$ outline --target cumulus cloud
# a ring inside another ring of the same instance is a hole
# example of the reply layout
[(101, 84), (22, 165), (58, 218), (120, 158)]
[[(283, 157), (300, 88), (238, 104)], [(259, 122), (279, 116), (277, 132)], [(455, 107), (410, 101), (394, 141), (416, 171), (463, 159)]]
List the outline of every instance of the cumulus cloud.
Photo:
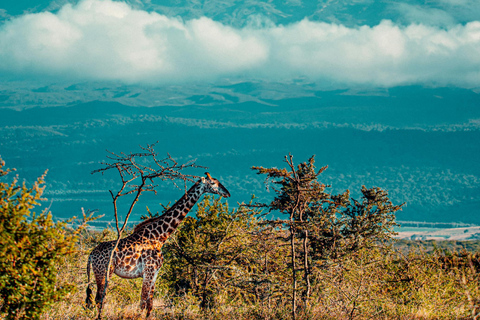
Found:
[(445, 28), (416, 24), (401, 27), (390, 21), (382, 21), (379, 25), (349, 28), (342, 25), (304, 20), (284, 26), (269, 23), (251, 24), (241, 29), (230, 27), (204, 17), (187, 21), (158, 14), (134, 9), (125, 3), (108, 0), (84, 0), (76, 5), (66, 4), (57, 13), (46, 12), (24, 15), (4, 23), (0, 28), (0, 69), (3, 74), (49, 76), (78, 79), (107, 80), (118, 80), (130, 83), (166, 83), (240, 77), (267, 79), (286, 79), (303, 76), (318, 80), (350, 84), (389, 86), (408, 84), (451, 85), (471, 87), (480, 85), (480, 21)]

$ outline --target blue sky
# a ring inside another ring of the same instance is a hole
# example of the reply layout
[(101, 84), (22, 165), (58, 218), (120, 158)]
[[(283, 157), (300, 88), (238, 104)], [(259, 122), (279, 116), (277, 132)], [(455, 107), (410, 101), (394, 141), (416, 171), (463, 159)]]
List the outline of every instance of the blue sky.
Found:
[[(0, 72), (8, 79), (63, 79), (75, 81), (118, 81), (130, 84), (163, 84), (232, 79), (286, 80), (305, 77), (315, 82), (351, 86), (391, 87), (402, 85), (447, 86), (475, 88), (480, 86), (480, 23), (477, 19), (480, 9), (478, 1), (460, 0), (440, 0), (431, 2), (428, 6), (419, 1), (398, 2), (378, 7), (381, 2), (359, 1), (354, 4), (377, 8), (377, 16), (353, 21), (352, 15), (345, 15), (348, 5), (337, 9), (340, 20), (326, 14), (323, 20), (317, 17), (322, 11), (316, 7), (317, 16), (297, 17), (286, 23), (270, 15), (273, 9), (258, 10), (244, 18), (242, 25), (229, 23), (225, 13), (223, 19), (208, 18), (208, 12), (203, 11), (193, 16), (147, 10), (147, 4), (152, 5), (152, 1), (133, 1), (129, 4), (121, 1), (101, 0), (84, 0), (77, 2), (57, 1), (34, 5), (25, 1), (3, 6), (4, 21), (0, 26)], [(324, 7), (332, 6), (340, 1), (324, 1)]]

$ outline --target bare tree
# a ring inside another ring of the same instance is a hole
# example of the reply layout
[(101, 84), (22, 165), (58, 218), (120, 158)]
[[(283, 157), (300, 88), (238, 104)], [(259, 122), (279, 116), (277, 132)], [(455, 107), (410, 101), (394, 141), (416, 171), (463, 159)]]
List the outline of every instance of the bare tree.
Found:
[[(92, 174), (97, 173), (103, 174), (108, 171), (112, 170), (116, 170), (120, 177), (121, 181), (121, 185), (117, 191), (109, 190), (112, 199), (117, 235), (115, 246), (111, 252), (106, 270), (105, 285), (102, 297), (101, 306), (103, 306), (103, 300), (106, 294), (109, 278), (109, 272), (114, 254), (117, 248), (122, 235), (126, 227), (131, 214), (142, 193), (147, 192), (152, 192), (157, 195), (157, 180), (172, 182), (178, 189), (177, 179), (182, 181), (186, 192), (186, 181), (193, 182), (198, 176), (183, 173), (184, 169), (197, 168), (206, 168), (195, 163), (195, 159), (182, 164), (178, 163), (169, 153), (166, 158), (158, 159), (158, 153), (154, 151), (155, 144), (149, 144), (145, 147), (140, 146), (143, 152), (131, 153), (123, 153), (118, 154), (108, 151), (107, 161), (102, 162), (103, 167), (92, 172)], [(134, 197), (133, 198), (128, 209), (122, 226), (120, 228), (117, 202), (119, 198), (130, 195)], [(99, 320), (101, 317), (101, 308), (98, 315)]]

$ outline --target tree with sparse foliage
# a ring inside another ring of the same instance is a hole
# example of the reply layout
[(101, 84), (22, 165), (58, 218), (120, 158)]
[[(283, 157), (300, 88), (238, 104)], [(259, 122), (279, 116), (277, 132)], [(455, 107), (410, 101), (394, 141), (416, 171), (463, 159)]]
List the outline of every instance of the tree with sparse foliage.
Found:
[[(288, 222), (291, 260), (292, 280), (292, 315), (294, 319), (296, 315), (297, 300), (296, 298), (297, 290), (297, 263), (296, 259), (297, 251), (296, 238), (300, 235), (302, 238), (302, 257), (305, 288), (303, 292), (303, 299), (306, 303), (311, 291), (308, 249), (308, 240), (309, 236), (307, 228), (299, 228), (300, 225), (305, 223), (308, 219), (307, 214), (312, 211), (312, 207), (322, 206), (323, 202), (328, 201), (329, 196), (325, 191), (326, 185), (319, 183), (317, 177), (328, 167), (323, 167), (316, 171), (314, 164), (314, 157), (312, 157), (306, 162), (302, 163), (295, 167), (293, 160), (293, 156), (291, 155), (284, 157), (289, 169), (281, 169), (273, 168), (253, 167), (252, 169), (257, 170), (259, 174), (267, 174), (267, 181), (272, 180), (276, 196), (272, 202), (266, 206), (271, 210), (275, 210), (281, 213), (288, 215)], [(280, 188), (275, 188), (277, 184)]]
[[(54, 223), (51, 213), (44, 209), (40, 214), (33, 211), (40, 203), (45, 186), (45, 173), (30, 188), (24, 183), (20, 186), (16, 176), (11, 183), (0, 180), (0, 312), (4, 314), (6, 319), (38, 319), (46, 307), (60, 299), (67, 293), (75, 288), (71, 285), (56, 287), (57, 269), (65, 256), (75, 252), (77, 235), (80, 229), (74, 230), (66, 228), (67, 224), (63, 222)], [(4, 180), (9, 173), (14, 170), (4, 169), (5, 164), (0, 158), (0, 179)]]
[[(295, 166), (293, 156), (290, 154), (284, 158), (288, 168), (274, 168), (252, 167), (259, 174), (267, 174), (266, 183), (271, 182), (276, 195), (273, 201), (267, 204), (256, 204), (267, 208), (271, 211), (277, 211), (287, 215), (288, 219), (271, 221), (272, 224), (287, 226), (289, 234), (290, 254), (292, 319), (296, 318), (298, 281), (297, 274), (298, 270), (303, 270), (302, 297), (304, 312), (307, 308), (311, 290), (311, 276), (314, 266), (333, 257), (349, 253), (381, 240), (389, 239), (393, 234), (393, 229), (395, 217), (394, 213), (402, 207), (391, 204), (386, 192), (378, 188), (362, 188), (362, 201), (350, 199), (350, 194), (348, 190), (340, 195), (333, 195), (325, 191), (328, 186), (319, 182), (318, 177), (327, 167), (316, 170), (314, 155), (307, 161)], [(301, 254), (301, 262), (297, 261), (297, 252)], [(299, 263), (302, 267), (298, 268)]]

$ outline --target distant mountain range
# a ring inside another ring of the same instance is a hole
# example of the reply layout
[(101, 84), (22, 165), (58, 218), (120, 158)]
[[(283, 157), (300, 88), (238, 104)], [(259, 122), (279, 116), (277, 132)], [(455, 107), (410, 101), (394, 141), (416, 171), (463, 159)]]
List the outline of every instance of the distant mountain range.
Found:
[[(398, 217), (402, 220), (480, 223), (480, 147), (480, 98), (476, 91), (461, 89), (406, 87), (377, 90), (342, 90), (320, 91), (305, 83), (277, 83), (240, 82), (217, 86), (146, 88), (109, 84), (76, 84), (36, 87), (32, 83), (7, 87), (1, 91), (0, 114), (0, 154), (9, 167), (16, 167), (20, 176), (30, 181), (49, 168), (47, 194), (54, 216), (65, 217), (80, 214), (80, 207), (97, 209), (111, 217), (109, 192), (119, 181), (116, 175), (90, 175), (106, 157), (106, 149), (115, 152), (135, 152), (140, 150), (138, 146), (158, 141), (156, 149), (162, 156), (169, 153), (180, 161), (196, 158), (198, 164), (206, 166), (232, 193), (231, 203), (248, 202), (254, 193), (261, 201), (270, 201), (274, 195), (266, 191), (262, 178), (249, 169), (253, 166), (284, 166), (283, 157), (291, 151), (297, 164), (315, 154), (318, 167), (328, 165), (329, 169), (321, 176), (323, 182), (332, 185), (332, 192), (340, 192), (349, 188), (356, 197), (362, 185), (382, 187), (388, 190), (394, 203), (408, 203)], [(146, 196), (137, 208), (136, 217), (145, 212), (145, 204), (154, 212), (160, 203), (175, 201), (183, 192), (169, 185), (161, 185), (158, 197)]]
[[(245, 1), (231, 0), (220, 1), (200, 0), (126, 0), (125, 2), (136, 8), (149, 11), (154, 11), (172, 17), (180, 17), (185, 20), (195, 19), (204, 16), (234, 27), (243, 27), (248, 24), (253, 26), (267, 23), (286, 24), (298, 21), (306, 18), (312, 21), (321, 21), (342, 24), (349, 27), (361, 25), (377, 25), (382, 19), (388, 19), (400, 23), (423, 23), (441, 25), (452, 23), (464, 23), (478, 19), (480, 5), (473, 1), (427, 1), (413, 0), (396, 1), (382, 0), (378, 1), (362, 0), (357, 1), (337, 0), (286, 0), (275, 0), (267, 1), (249, 0)], [(18, 0), (2, 3), (0, 13), (0, 18), (6, 19), (28, 12), (55, 11), (67, 3), (77, 4), (77, 0), (45, 0), (41, 1), (27, 0)]]

